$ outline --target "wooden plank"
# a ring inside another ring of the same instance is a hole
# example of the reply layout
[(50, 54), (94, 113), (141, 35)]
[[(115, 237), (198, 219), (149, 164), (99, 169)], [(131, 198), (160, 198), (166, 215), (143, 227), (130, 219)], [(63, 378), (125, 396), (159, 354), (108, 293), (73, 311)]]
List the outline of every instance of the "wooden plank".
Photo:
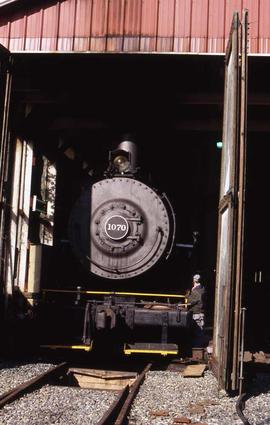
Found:
[(136, 378), (137, 376), (137, 372), (113, 371), (108, 370), (92, 369), (72, 368), (68, 371), (72, 373), (84, 375), (95, 377), (102, 379), (113, 379), (132, 378)]
[(188, 365), (185, 369), (183, 373), (183, 376), (186, 377), (200, 377), (203, 375), (205, 368), (206, 370), (206, 365), (204, 364), (197, 364), (193, 365)]
[(119, 390), (123, 389), (127, 385), (131, 386), (136, 379), (138, 374), (132, 372), (112, 371), (89, 369), (70, 369), (69, 372), (72, 379), (76, 384), (82, 388), (88, 388), (104, 390)]

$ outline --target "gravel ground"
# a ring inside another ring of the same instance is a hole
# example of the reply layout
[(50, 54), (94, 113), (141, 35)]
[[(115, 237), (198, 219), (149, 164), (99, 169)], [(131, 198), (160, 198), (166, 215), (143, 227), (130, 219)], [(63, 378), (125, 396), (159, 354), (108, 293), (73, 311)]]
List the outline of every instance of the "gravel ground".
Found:
[[(186, 418), (193, 423), (199, 423), (207, 425), (242, 425), (243, 423), (236, 413), (236, 402), (238, 397), (229, 397), (223, 392), (218, 391), (216, 378), (207, 370), (202, 378), (184, 378), (179, 372), (159, 371), (149, 371), (146, 379), (137, 396), (130, 413), (130, 425), (155, 425), (176, 424), (178, 420)], [(114, 393), (103, 391), (83, 390), (75, 388), (45, 386), (39, 390), (25, 396), (13, 403), (4, 407), (0, 412), (0, 425), (47, 425), (52, 424), (73, 425), (96, 424), (113, 401), (115, 397)], [(252, 396), (247, 400), (244, 414), (252, 425), (270, 425), (270, 374), (258, 374), (252, 385)], [(0, 394), (44, 372), (54, 365), (50, 363), (2, 363), (0, 365)]]
[(50, 363), (41, 363), (37, 362), (33, 363), (26, 362), (28, 363), (8, 362), (0, 362), (0, 395), (22, 383), (23, 383), (42, 373), (46, 372), (49, 369), (54, 365)]
[[(151, 371), (147, 375), (147, 377), (137, 396), (130, 413), (130, 425), (136, 424), (137, 425), (161, 425), (177, 423), (176, 419), (185, 418), (190, 419), (192, 423), (200, 422), (201, 424), (214, 425), (244, 425), (236, 412), (236, 402), (239, 397), (229, 397), (223, 392), (218, 391), (217, 382), (211, 371), (206, 371), (203, 377), (199, 378), (186, 378), (175, 372)], [(253, 396), (247, 400), (244, 412), (245, 415), (252, 425), (270, 425), (270, 375), (258, 375), (252, 386)]]
[(114, 400), (116, 396), (115, 393), (110, 392), (67, 387), (53, 386), (46, 385), (39, 390), (24, 396), (20, 399), (11, 404), (5, 406), (0, 412), (0, 425), (49, 425), (53, 424), (62, 425), (92, 425), (96, 424)]
[[(116, 394), (111, 392), (83, 389), (75, 387), (71, 387), (51, 386), (47, 385), (39, 389), (22, 397), (16, 401), (5, 406), (0, 411), (0, 425), (49, 425), (53, 424), (64, 425), (95, 425), (115, 399)], [(27, 381), (54, 366), (54, 364), (37, 362), (32, 363), (6, 362), (0, 363), (0, 395), (22, 383)]]

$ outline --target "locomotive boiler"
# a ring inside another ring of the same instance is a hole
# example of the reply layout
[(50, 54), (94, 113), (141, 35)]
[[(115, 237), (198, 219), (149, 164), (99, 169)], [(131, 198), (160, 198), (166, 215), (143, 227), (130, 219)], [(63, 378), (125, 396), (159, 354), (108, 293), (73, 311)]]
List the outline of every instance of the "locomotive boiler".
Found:
[(89, 271), (105, 279), (128, 279), (140, 275), (152, 267), (165, 256), (168, 258), (173, 246), (175, 230), (174, 212), (165, 194), (161, 197), (155, 190), (136, 178), (137, 171), (136, 160), (136, 145), (131, 141), (123, 141), (116, 150), (110, 152), (108, 169), (105, 173), (106, 178), (93, 184), (90, 191), (85, 191), (73, 209), (70, 222), (70, 238), (74, 251), (84, 265), (88, 264)]
[[(190, 326), (192, 316), (185, 303), (185, 297), (176, 291), (168, 292), (168, 277), (159, 284), (155, 280), (148, 285), (152, 277), (150, 271), (155, 269), (158, 274), (160, 265), (169, 258), (174, 244), (175, 230), (175, 215), (169, 199), (138, 177), (139, 171), (137, 164), (137, 148), (133, 141), (126, 139), (120, 143), (116, 149), (109, 152), (109, 163), (102, 179), (96, 181), (84, 190), (72, 209), (69, 222), (69, 240), (74, 254), (89, 277), (88, 285), (81, 284), (73, 290), (76, 294), (75, 310), (82, 312), (83, 316), (81, 331), (82, 348), (91, 350), (95, 345), (109, 341), (124, 349), (126, 354), (150, 352), (164, 354), (176, 354)], [(155, 289), (150, 291), (144, 289), (151, 287)], [(146, 286), (143, 282), (149, 282)]]

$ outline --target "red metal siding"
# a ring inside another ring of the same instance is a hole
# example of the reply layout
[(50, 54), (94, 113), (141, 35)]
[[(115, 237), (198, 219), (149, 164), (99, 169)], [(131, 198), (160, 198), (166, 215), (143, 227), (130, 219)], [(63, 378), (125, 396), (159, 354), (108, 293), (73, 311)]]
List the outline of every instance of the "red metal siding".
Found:
[(124, 27), (125, 0), (109, 0), (108, 20), (107, 35), (107, 46), (106, 51), (123, 51)]
[(239, 11), (239, 13), (242, 9), (242, 0), (226, 0), (225, 5), (225, 46), (226, 46), (228, 41), (228, 37), (230, 32), (232, 18), (234, 11)]
[[(249, 51), (253, 53), (261, 52), (258, 47), (259, 28), (259, 6), (261, 2), (262, 4), (262, 0), (246, 0), (243, 2), (243, 6), (249, 10), (250, 17), (249, 20)], [(260, 23), (261, 26), (263, 24), (261, 23)]]
[(175, 15), (175, 23), (174, 46), (174, 51), (179, 52), (190, 52), (191, 30), (191, 0), (176, 0)]
[(140, 33), (141, 40), (140, 47), (140, 51), (156, 51), (156, 39), (158, 20), (158, 0), (150, 0), (148, 1), (143, 1), (142, 5), (141, 28), (141, 35)]
[(44, 8), (43, 13), (43, 18), (41, 38), (41, 51), (53, 51), (57, 49), (58, 28), (59, 20), (60, 4), (58, 3), (50, 7)]
[(84, 0), (77, 0), (75, 15), (75, 28), (74, 39), (73, 50), (78, 51), (85, 51), (90, 50), (90, 43), (91, 25), (91, 21), (93, 5), (92, 1)]
[(1, 6), (0, 27), (0, 43), (14, 52), (23, 51), (40, 51), (83, 52), (87, 51), (100, 52), (165, 52), (224, 53), (234, 10), (240, 12), (246, 7), (249, 11), (250, 30), (249, 35), (250, 39), (249, 44), (251, 53), (270, 54), (270, 0), (62, 0), (54, 1), (44, 0), (41, 6), (23, 7), (23, 2), (15, 4), (16, 8), (12, 6)]
[(108, 0), (93, 0), (92, 26), (92, 31), (90, 35), (91, 39), (90, 44), (90, 50), (99, 52), (100, 51), (106, 51), (106, 39), (107, 29), (108, 7)]
[(125, 17), (124, 28), (124, 36), (123, 51), (140, 51), (140, 42), (141, 24), (142, 10), (142, 6), (143, 0), (131, 0), (126, 3)]
[(75, 34), (75, 23), (76, 13), (75, 15), (76, 7), (76, 0), (66, 0), (60, 3), (59, 18), (58, 32), (57, 43), (57, 51), (70, 51), (74, 50), (73, 45)]
[(207, 52), (208, 23), (208, 16), (209, 0), (193, 0), (192, 4), (191, 19), (191, 44), (190, 48), (191, 52)]
[(15, 15), (13, 20), (10, 23), (10, 44), (9, 46), (10, 50), (24, 50), (24, 37), (26, 30), (26, 25), (27, 19), (25, 15), (20, 13), (16, 15)]
[(34, 51), (36, 50), (40, 50), (41, 46), (41, 38), (42, 30), (43, 16), (41, 11), (40, 8), (36, 8), (38, 9), (34, 9), (31, 13), (27, 12), (27, 24), (25, 38), (25, 50), (30, 50)]
[(270, 2), (266, 0), (262, 0), (260, 5), (259, 12), (259, 21), (261, 25), (260, 27), (259, 25), (259, 48), (260, 52), (264, 53), (268, 53), (270, 50)]
[(159, 0), (158, 7), (158, 16), (157, 37), (157, 41), (156, 50), (165, 52), (174, 50), (173, 49), (174, 23), (175, 13), (175, 0)]
[(222, 1), (217, 2), (216, 0), (209, 0), (208, 19), (208, 40), (207, 51), (215, 53), (224, 51), (224, 45), (225, 23), (225, 2), (220, 2)]

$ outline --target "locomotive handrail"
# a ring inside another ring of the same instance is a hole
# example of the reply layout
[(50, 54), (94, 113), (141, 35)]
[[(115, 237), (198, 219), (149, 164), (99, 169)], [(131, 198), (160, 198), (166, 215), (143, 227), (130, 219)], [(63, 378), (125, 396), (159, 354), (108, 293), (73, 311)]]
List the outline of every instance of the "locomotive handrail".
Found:
[(172, 223), (173, 231), (172, 230), (171, 244), (169, 250), (167, 251), (166, 260), (168, 259), (172, 251), (175, 238), (176, 230), (176, 223), (175, 214), (172, 205), (167, 196), (165, 192), (163, 192), (162, 195), (165, 199), (168, 205), (170, 210), (171, 210)]
[(110, 295), (131, 296), (141, 296), (152, 297), (154, 296), (168, 298), (186, 298), (186, 296), (185, 295), (177, 294), (167, 294), (151, 293), (131, 292), (111, 291), (85, 291), (69, 290), (49, 289), (43, 289), (42, 292), (59, 292), (74, 293), (78, 293), (94, 295)]

